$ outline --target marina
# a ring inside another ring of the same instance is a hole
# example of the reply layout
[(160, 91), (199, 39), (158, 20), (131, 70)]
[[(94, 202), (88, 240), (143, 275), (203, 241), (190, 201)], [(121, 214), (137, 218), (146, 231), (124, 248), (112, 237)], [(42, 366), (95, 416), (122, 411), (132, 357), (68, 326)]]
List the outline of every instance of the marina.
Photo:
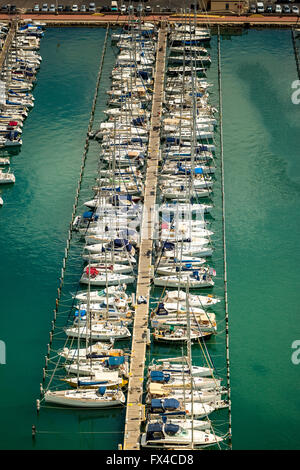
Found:
[[(68, 203), (62, 205), (64, 215), (54, 233), (48, 234), (53, 244), (52, 252), (36, 254), (30, 251), (36, 278), (37, 298), (44, 297), (37, 310), (48, 310), (48, 317), (38, 315), (35, 320), (42, 334), (32, 352), (40, 351), (38, 362), (29, 358), (42, 375), (34, 372), (35, 384), (30, 385), (33, 408), (26, 426), (32, 427), (33, 442), (29, 433), (24, 442), (24, 447), (51, 448), (82, 448), (136, 450), (143, 448), (188, 449), (214, 448), (226, 450), (246, 446), (242, 435), (234, 436), (234, 427), (238, 420), (237, 380), (239, 376), (234, 356), (241, 347), (238, 332), (245, 328), (237, 318), (239, 307), (237, 285), (238, 273), (242, 265), (235, 264), (236, 275), (232, 275), (235, 227), (239, 225), (233, 199), (238, 193), (238, 184), (228, 175), (238, 175), (246, 161), (236, 159), (240, 141), (232, 153), (228, 130), (237, 123), (239, 114), (228, 97), (230, 79), (247, 81), (235, 71), (239, 69), (238, 59), (232, 60), (235, 46), (249, 48), (249, 64), (263, 40), (276, 42), (276, 34), (289, 45), (290, 55), (286, 57), (287, 69), (295, 74), (295, 58), (289, 31), (252, 31), (248, 33), (253, 42), (248, 46), (247, 35), (233, 37), (228, 47), (221, 31), (194, 25), (192, 16), (174, 29), (166, 20), (157, 25), (148, 21), (133, 21), (124, 29), (92, 29), (85, 37), (86, 45), (91, 41), (92, 49), (87, 58), (92, 86), (86, 85), (87, 100), (80, 114), (80, 130), (74, 144), (70, 133), (68, 155), (72, 147), (77, 153), (76, 169), (71, 157), (64, 175), (68, 182)], [(61, 53), (77, 71), (72, 41), (66, 52), (65, 29), (49, 28), (42, 42), (41, 53), (57, 73), (57, 58)], [(12, 208), (13, 191), (17, 191), (22, 168), (16, 163), (16, 185), (2, 192), (1, 225)], [(73, 92), (65, 106), (57, 106), (66, 127), (73, 104)], [(54, 228), (57, 223), (58, 195), (53, 194), (48, 202)], [(12, 158), (6, 149), (1, 154), (3, 180), (10, 177), (8, 162)], [(12, 161), (26, 156), (26, 133), (31, 127), (25, 123), (22, 150)], [(275, 51), (264, 54), (270, 71), (274, 64)], [(35, 104), (42, 103), (40, 87), (47, 78), (42, 76), (38, 84)], [(253, 291), (256, 306), (264, 302), (261, 291)], [(48, 264), (52, 281), (43, 285)], [(76, 44), (78, 32), (71, 28), (68, 33)], [(22, 300), (29, 306), (31, 296), (23, 291)], [(35, 203), (45, 214), (46, 206), (39, 198)], [(49, 37), (50, 46), (48, 59), (43, 44)], [(83, 71), (80, 84), (74, 85), (79, 97), (84, 77)], [(258, 445), (246, 432), (250, 448)], [(44, 360), (47, 323), (50, 332)], [(295, 181), (293, 198), (297, 199), (297, 181)], [(34, 109), (27, 121), (33, 125)], [(257, 214), (248, 214), (254, 225)], [(271, 448), (275, 441), (270, 437), (267, 445)], [(44, 274), (38, 281), (40, 265)], [(46, 142), (41, 137), (41, 150)], [(52, 184), (49, 179), (48, 198)], [(261, 93), (265, 85), (261, 78)], [(43, 114), (47, 100), (45, 92)], [(55, 125), (51, 137), (58, 131)], [(55, 165), (63, 165), (60, 158)], [(228, 116), (233, 111), (233, 122)], [(49, 173), (53, 181), (53, 168)], [(252, 288), (257, 284), (253, 277)]]

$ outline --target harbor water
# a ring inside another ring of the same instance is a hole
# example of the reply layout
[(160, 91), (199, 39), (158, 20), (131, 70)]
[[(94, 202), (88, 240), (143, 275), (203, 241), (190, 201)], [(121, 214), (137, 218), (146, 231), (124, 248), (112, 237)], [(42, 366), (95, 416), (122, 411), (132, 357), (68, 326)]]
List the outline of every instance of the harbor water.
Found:
[[(298, 270), (300, 255), (298, 239), (300, 194), (300, 176), (297, 150), (299, 146), (300, 108), (291, 101), (292, 83), (297, 77), (290, 31), (260, 31), (250, 30), (247, 34), (223, 37), (221, 42), (222, 62), (224, 144), (228, 265), (233, 449), (297, 449), (300, 414), (298, 403), (299, 367), (291, 363), (292, 342), (300, 338), (297, 316)], [(35, 91), (35, 107), (25, 123), (21, 153), (12, 157), (11, 167), (17, 177), (15, 185), (0, 192), (5, 204), (0, 211), (1, 268), (0, 272), (1, 300), (0, 338), (6, 345), (6, 365), (0, 365), (0, 381), (1, 449), (115, 449), (123, 439), (124, 410), (88, 411), (43, 408), (37, 417), (35, 403), (39, 393), (61, 266), (71, 215), (105, 33), (101, 28), (49, 28), (41, 42), (40, 52), (43, 58)], [(103, 117), (102, 111), (106, 106), (106, 91), (110, 86), (110, 73), (116, 57), (108, 45), (100, 88), (94, 127)], [(91, 142), (80, 202), (89, 198), (97, 164), (98, 148), (96, 142)], [(68, 263), (65, 292), (72, 291), (78, 282), (82, 267), (79, 257), (81, 246), (75, 247)], [(217, 105), (217, 42), (214, 36), (211, 45), (212, 65), (207, 78), (214, 83), (213, 101)], [(211, 352), (217, 366), (224, 367), (224, 332), (211, 342)], [(38, 433), (34, 442), (31, 437), (31, 425), (36, 424)], [(220, 221), (220, 202), (217, 198), (215, 220)], [(217, 259), (215, 265), (218, 275), (222, 267), (222, 261)], [(224, 330), (224, 323), (219, 323), (219, 331)]]

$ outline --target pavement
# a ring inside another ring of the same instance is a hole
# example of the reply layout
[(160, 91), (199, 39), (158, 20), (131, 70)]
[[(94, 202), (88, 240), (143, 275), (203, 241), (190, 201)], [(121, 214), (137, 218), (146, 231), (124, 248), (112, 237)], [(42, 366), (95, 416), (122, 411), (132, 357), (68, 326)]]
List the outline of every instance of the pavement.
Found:
[[(285, 26), (294, 25), (300, 25), (299, 16), (263, 16), (259, 15), (245, 16), (229, 16), (205, 15), (197, 15), (197, 22), (201, 23), (218, 24), (238, 24), (265, 25), (281, 25)], [(18, 15), (19, 18), (26, 19), (30, 18), (51, 23), (83, 23), (81, 22), (99, 24), (108, 22), (113, 23), (117, 23), (128, 22), (128, 17), (124, 15), (102, 14), (87, 15), (78, 13), (68, 14), (49, 14), (49, 13), (34, 15), (30, 13), (28, 14)], [(155, 14), (146, 16), (147, 21), (153, 21), (155, 22), (165, 20), (172, 22), (179, 22), (184, 20), (184, 16), (163, 15)], [(16, 15), (0, 14), (0, 20), (8, 20)]]

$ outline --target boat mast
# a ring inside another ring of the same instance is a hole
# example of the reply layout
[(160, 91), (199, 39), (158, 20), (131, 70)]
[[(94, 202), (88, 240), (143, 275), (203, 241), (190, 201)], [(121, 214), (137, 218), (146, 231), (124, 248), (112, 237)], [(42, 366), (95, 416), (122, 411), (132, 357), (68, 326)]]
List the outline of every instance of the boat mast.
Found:
[(192, 344), (191, 337), (191, 325), (189, 299), (189, 292), (190, 282), (188, 277), (187, 281), (186, 298), (187, 321), (187, 349), (188, 365), (190, 373), (190, 381), (191, 403), (191, 413), (192, 427), (191, 431), (192, 431), (191, 437), (192, 436), (191, 448), (194, 449), (194, 398), (193, 387), (192, 364), (192, 359), (191, 342)]
[[(90, 252), (89, 254), (89, 259), (88, 282), (87, 301), (87, 310), (86, 329), (86, 334), (87, 342), (86, 344), (90, 343), (90, 364), (91, 376), (92, 374), (92, 326), (90, 310)], [(87, 333), (89, 329), (89, 337)]]

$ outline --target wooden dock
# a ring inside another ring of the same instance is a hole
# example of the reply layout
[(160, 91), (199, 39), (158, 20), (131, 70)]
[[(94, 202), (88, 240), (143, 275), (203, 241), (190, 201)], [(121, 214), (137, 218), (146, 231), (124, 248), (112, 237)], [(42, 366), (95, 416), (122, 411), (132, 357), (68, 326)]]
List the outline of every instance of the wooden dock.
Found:
[(8, 33), (6, 38), (2, 49), (0, 53), (0, 70), (1, 70), (5, 61), (6, 57), (11, 45), (13, 39), (15, 35), (16, 30), (18, 26), (18, 21), (14, 19), (11, 23), (11, 25)]
[(141, 227), (141, 236), (136, 296), (137, 301), (140, 295), (147, 299), (147, 303), (137, 304), (135, 312), (132, 340), (132, 349), (125, 424), (124, 450), (139, 450), (140, 430), (141, 421), (144, 414), (144, 406), (142, 405), (143, 391), (144, 371), (147, 337), (148, 318), (152, 268), (151, 268), (154, 227), (154, 211), (156, 199), (156, 192), (158, 169), (158, 165), (160, 158), (160, 124), (164, 86), (165, 63), (167, 36), (167, 24), (163, 22), (159, 31), (157, 47), (151, 121), (151, 128), (149, 137), (147, 165), (145, 184), (143, 215)]

